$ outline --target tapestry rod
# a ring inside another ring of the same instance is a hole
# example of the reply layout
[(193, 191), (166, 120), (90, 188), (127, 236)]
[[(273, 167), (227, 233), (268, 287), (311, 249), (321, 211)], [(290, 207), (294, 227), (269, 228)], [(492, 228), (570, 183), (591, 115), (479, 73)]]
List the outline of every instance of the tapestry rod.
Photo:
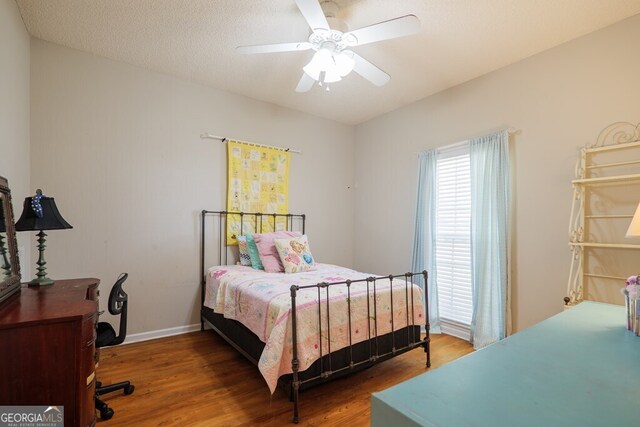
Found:
[[(273, 146), (238, 140), (232, 139), (232, 140), (239, 143), (248, 145), (252, 146), (269, 148), (287, 152), (299, 154), (302, 154), (303, 151), (282, 147)], [(204, 133), (200, 135), (200, 139), (215, 139), (219, 140), (224, 143), (225, 143), (231, 139), (230, 138), (222, 137), (214, 135), (208, 133)]]

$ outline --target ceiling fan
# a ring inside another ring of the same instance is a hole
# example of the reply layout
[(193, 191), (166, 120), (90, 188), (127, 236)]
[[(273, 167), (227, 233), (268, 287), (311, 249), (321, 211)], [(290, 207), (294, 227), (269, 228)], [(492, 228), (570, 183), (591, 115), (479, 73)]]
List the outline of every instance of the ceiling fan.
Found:
[(316, 52), (310, 62), (304, 67), (302, 76), (296, 88), (296, 92), (307, 92), (317, 83), (329, 90), (328, 84), (339, 81), (353, 70), (375, 85), (382, 86), (390, 80), (390, 76), (375, 65), (353, 52), (350, 48), (379, 41), (410, 35), (420, 31), (420, 22), (415, 15), (407, 15), (361, 28), (353, 31), (348, 31), (345, 23), (336, 18), (338, 7), (334, 1), (304, 0), (295, 0), (300, 11), (311, 28), (312, 32), (306, 42), (299, 42), (259, 45), (240, 46), (235, 49), (241, 54), (269, 53), (313, 50)]

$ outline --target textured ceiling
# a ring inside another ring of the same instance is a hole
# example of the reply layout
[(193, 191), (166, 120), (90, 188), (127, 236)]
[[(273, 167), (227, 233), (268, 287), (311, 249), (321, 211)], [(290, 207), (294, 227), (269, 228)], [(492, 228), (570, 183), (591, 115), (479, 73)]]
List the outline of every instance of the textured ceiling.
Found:
[(382, 87), (374, 86), (355, 73), (332, 85), (328, 93), (316, 87), (306, 94), (294, 91), (302, 72), (302, 68), (311, 58), (313, 51), (240, 56), (234, 49), (238, 45), (306, 41), (310, 30), (292, 0), (16, 0), (27, 28), (33, 37), (183, 78), (200, 83), (348, 124), (356, 124), (502, 67), (640, 12), (639, 0), (335, 0), (341, 8), (338, 15), (353, 29), (408, 14), (415, 14), (422, 23), (420, 34), (359, 47), (355, 51), (391, 75), (390, 83)]

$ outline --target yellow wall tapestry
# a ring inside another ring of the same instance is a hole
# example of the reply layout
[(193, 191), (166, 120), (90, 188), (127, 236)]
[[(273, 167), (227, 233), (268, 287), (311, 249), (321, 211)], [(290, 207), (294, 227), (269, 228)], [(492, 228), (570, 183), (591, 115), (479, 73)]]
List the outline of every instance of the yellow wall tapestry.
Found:
[[(288, 186), (290, 153), (282, 150), (247, 144), (230, 140), (226, 143), (228, 147), (228, 175), (227, 208), (228, 212), (274, 213), (288, 213)], [(241, 219), (239, 215), (228, 215), (227, 222), (227, 245), (237, 245), (235, 236), (241, 233)], [(261, 231), (255, 229), (255, 216), (243, 216), (242, 233), (252, 233)], [(262, 225), (262, 232), (274, 231), (274, 224), (271, 218), (264, 217)], [(275, 230), (284, 230), (286, 226), (286, 217), (277, 217)]]

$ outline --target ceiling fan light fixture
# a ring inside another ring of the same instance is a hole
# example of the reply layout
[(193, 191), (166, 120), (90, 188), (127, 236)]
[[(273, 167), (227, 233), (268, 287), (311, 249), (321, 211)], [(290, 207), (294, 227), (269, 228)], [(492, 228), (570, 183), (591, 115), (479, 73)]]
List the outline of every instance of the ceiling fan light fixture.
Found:
[(334, 54), (333, 59), (337, 70), (339, 74), (343, 77), (349, 74), (353, 70), (355, 65), (355, 61), (353, 57), (353, 53), (349, 51), (343, 51), (338, 53)]
[(350, 52), (337, 52), (324, 48), (320, 48), (314, 55), (312, 60), (302, 69), (307, 75), (317, 81), (324, 83), (331, 83), (339, 81), (353, 70), (355, 63), (353, 56)]
[(320, 73), (318, 81), (322, 81), (324, 83), (333, 83), (338, 82), (342, 80), (341, 76), (334, 70), (327, 70)]
[(309, 63), (303, 68), (304, 72), (317, 81), (320, 79), (320, 73), (325, 72), (329, 69), (331, 60), (331, 53), (326, 49), (319, 49), (314, 55)]

